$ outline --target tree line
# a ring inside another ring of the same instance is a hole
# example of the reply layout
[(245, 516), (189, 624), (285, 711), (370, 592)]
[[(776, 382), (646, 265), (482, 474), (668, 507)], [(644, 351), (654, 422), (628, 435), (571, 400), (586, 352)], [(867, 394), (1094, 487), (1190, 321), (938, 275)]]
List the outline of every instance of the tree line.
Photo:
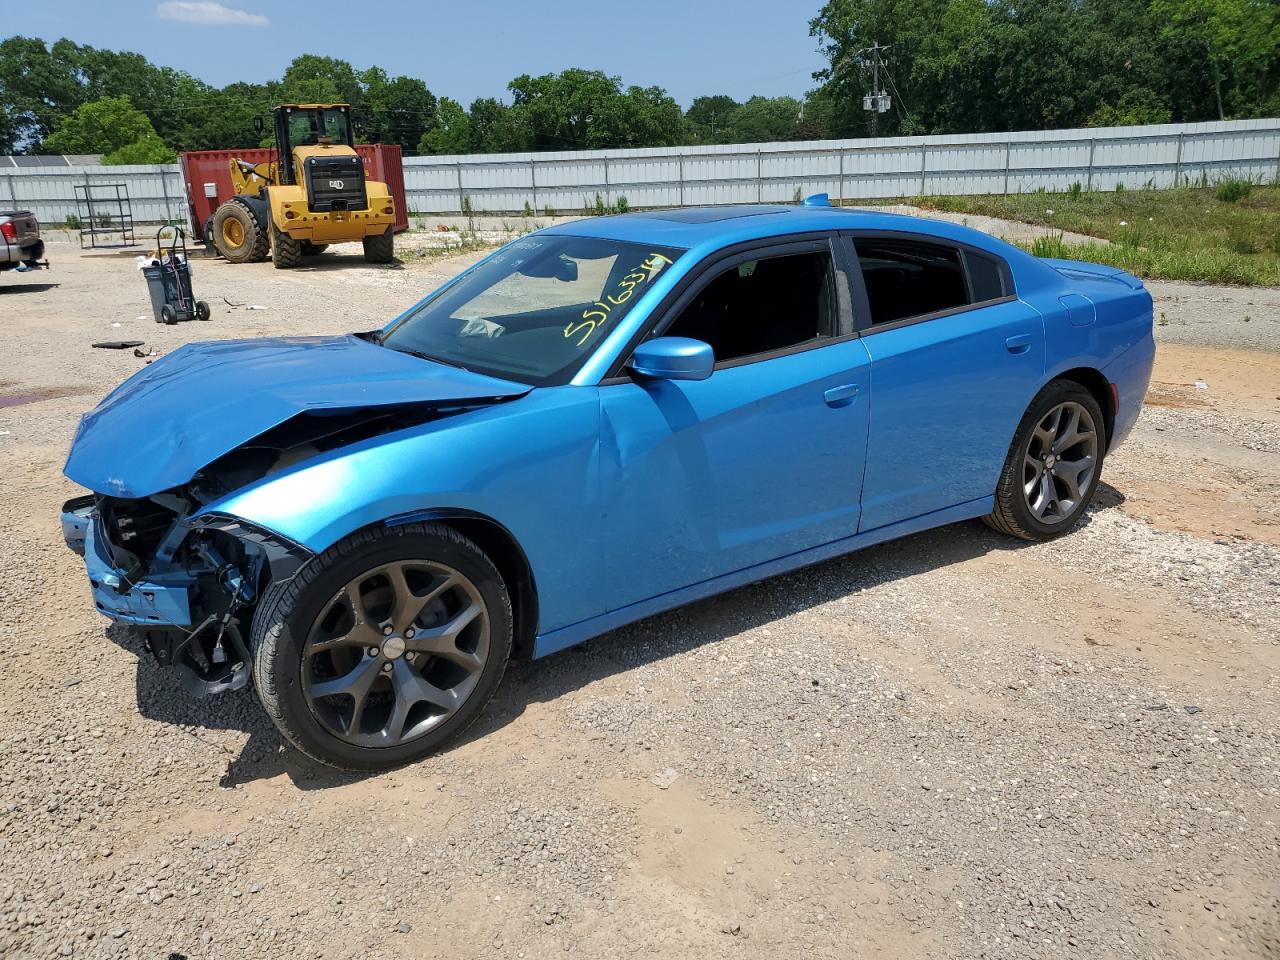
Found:
[[(878, 135), (1002, 131), (1280, 115), (1280, 4), (1269, 0), (828, 0), (807, 26), (828, 63), (804, 98), (699, 96), (684, 110), (662, 87), (629, 85), (600, 71), (571, 68), (556, 74), (516, 76), (507, 86), (508, 98), (477, 98), (469, 106), (435, 93), (419, 77), (393, 76), (376, 66), (361, 70), (343, 59), (307, 54), (294, 58), (279, 80), (214, 87), (181, 70), (155, 65), (139, 54), (21, 36), (0, 41), (0, 153), (100, 153), (113, 163), (166, 162), (181, 150), (234, 148), (254, 141), (253, 120), (281, 102), (350, 102), (358, 140), (399, 144), (407, 154), (518, 152), (800, 140)], [(870, 87), (869, 45), (883, 44), (892, 109), (873, 118), (862, 108)]]

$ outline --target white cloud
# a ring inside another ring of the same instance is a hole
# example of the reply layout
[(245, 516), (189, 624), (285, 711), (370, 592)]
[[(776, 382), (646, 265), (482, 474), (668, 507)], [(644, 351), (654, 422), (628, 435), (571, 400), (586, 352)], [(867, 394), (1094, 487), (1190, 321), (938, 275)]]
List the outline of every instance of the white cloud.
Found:
[(156, 7), (156, 16), (163, 19), (199, 25), (223, 25), (264, 27), (269, 26), (269, 19), (262, 15), (228, 7), (214, 0), (167, 0)]

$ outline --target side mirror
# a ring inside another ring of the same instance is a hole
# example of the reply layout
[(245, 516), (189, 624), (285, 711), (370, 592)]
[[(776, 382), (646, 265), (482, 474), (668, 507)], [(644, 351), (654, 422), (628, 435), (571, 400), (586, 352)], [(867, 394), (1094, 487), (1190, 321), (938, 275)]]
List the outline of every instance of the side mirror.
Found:
[(634, 351), (628, 368), (640, 375), (656, 379), (677, 380), (704, 380), (710, 377), (714, 367), (715, 359), (712, 347), (703, 341), (681, 337), (661, 337), (641, 344)]
[(264, 131), (264, 123), (261, 116), (255, 116), (253, 119), (253, 128), (256, 134), (260, 134)]

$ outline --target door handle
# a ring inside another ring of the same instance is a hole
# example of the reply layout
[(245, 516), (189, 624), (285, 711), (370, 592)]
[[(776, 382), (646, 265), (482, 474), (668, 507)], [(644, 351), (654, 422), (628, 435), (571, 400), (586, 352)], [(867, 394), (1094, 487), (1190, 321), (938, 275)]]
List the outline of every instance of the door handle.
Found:
[(860, 391), (860, 385), (851, 383), (831, 388), (824, 392), (824, 400), (830, 407), (841, 407), (849, 405), (855, 402)]
[(1010, 353), (1017, 354), (1027, 353), (1030, 348), (1033, 338), (1031, 334), (1020, 334), (1006, 338), (1005, 343), (1006, 347)]

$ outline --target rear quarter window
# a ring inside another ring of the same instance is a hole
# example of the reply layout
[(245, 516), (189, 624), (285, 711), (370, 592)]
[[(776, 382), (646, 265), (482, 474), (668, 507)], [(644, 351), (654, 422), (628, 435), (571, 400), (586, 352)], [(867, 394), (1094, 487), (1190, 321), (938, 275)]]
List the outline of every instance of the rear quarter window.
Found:
[(977, 304), (1002, 298), (1012, 292), (1007, 286), (1006, 270), (1001, 262), (993, 257), (970, 250), (965, 252), (973, 303)]

